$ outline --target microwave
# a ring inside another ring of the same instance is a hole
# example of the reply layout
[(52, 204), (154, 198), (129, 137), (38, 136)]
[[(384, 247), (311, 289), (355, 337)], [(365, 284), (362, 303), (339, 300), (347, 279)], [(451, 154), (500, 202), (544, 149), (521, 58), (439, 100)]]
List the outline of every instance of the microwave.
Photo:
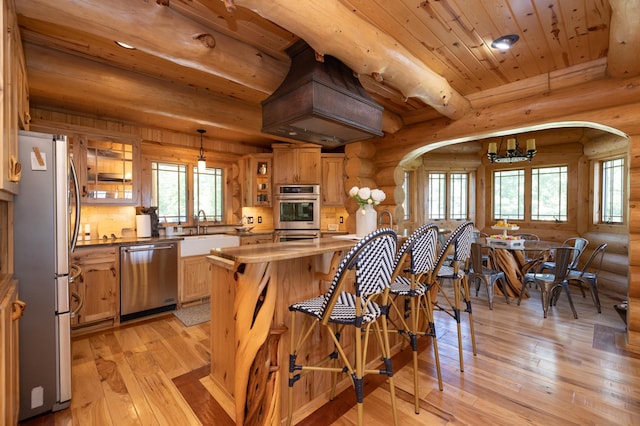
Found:
[(321, 200), (320, 185), (276, 185), (274, 188), (274, 228), (277, 230), (320, 230)]

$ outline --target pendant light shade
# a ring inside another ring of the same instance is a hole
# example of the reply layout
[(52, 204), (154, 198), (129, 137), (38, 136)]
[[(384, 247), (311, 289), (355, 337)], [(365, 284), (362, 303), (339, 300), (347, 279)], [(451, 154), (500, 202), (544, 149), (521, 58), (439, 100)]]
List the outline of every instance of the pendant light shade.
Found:
[(207, 131), (203, 129), (196, 129), (198, 130), (196, 131), (200, 133), (200, 150), (198, 160), (198, 171), (203, 173), (206, 169), (206, 161), (204, 156), (203, 141), (203, 134)]

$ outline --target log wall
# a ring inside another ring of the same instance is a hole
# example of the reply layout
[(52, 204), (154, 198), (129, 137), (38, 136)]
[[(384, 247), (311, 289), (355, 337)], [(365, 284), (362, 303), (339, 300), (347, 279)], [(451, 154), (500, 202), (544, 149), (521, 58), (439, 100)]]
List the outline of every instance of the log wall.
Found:
[[(503, 132), (518, 133), (536, 126), (562, 127), (572, 122), (576, 125), (592, 127), (609, 127), (612, 133), (628, 135), (629, 169), (629, 230), (622, 234), (595, 229), (589, 225), (589, 210), (577, 210), (575, 229), (567, 229), (563, 236), (556, 229), (540, 230), (543, 238), (560, 238), (579, 235), (589, 236), (592, 248), (598, 245), (598, 241), (610, 241), (607, 258), (608, 269), (602, 278), (621, 288), (630, 302), (627, 317), (627, 349), (640, 352), (640, 77), (623, 80), (607, 79), (581, 84), (568, 89), (562, 89), (523, 99), (487, 106), (454, 121), (443, 119), (407, 127), (377, 143), (375, 162), (379, 169), (385, 169), (391, 162), (405, 167), (430, 150), (430, 145), (454, 139), (460, 141), (488, 137)], [(582, 178), (589, 175), (588, 160), (581, 156), (576, 156), (577, 175)], [(392, 186), (390, 179), (378, 175), (379, 179), (376, 183), (382, 186)], [(604, 152), (619, 149), (620, 145), (615, 143), (610, 146), (605, 145), (601, 148)], [(586, 203), (583, 197), (576, 198), (576, 202)], [(490, 205), (481, 205), (482, 210), (488, 210)], [(584, 193), (584, 185), (575, 189)]]

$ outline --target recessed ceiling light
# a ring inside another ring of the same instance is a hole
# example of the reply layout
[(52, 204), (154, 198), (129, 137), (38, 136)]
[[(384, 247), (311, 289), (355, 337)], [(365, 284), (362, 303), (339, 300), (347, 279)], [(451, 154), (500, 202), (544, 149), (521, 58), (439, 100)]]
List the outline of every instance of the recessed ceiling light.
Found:
[(508, 35), (504, 35), (498, 38), (491, 43), (491, 47), (501, 50), (507, 50), (514, 44), (519, 40), (519, 36), (515, 34), (510, 34)]
[(119, 41), (115, 41), (116, 44), (121, 47), (127, 49), (135, 50), (135, 47), (132, 46), (125, 43)]

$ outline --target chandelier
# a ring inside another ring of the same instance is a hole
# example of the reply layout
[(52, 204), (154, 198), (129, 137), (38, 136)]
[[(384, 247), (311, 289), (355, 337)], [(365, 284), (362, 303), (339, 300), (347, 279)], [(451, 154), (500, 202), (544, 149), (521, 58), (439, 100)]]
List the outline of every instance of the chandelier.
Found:
[(502, 137), (499, 146), (494, 142), (489, 143), (487, 156), (491, 163), (509, 163), (525, 161), (531, 161), (537, 152), (536, 150), (535, 139), (526, 139), (526, 150), (522, 149), (519, 144), (517, 138), (510, 138), (506, 139), (506, 150), (502, 152), (504, 137)]

